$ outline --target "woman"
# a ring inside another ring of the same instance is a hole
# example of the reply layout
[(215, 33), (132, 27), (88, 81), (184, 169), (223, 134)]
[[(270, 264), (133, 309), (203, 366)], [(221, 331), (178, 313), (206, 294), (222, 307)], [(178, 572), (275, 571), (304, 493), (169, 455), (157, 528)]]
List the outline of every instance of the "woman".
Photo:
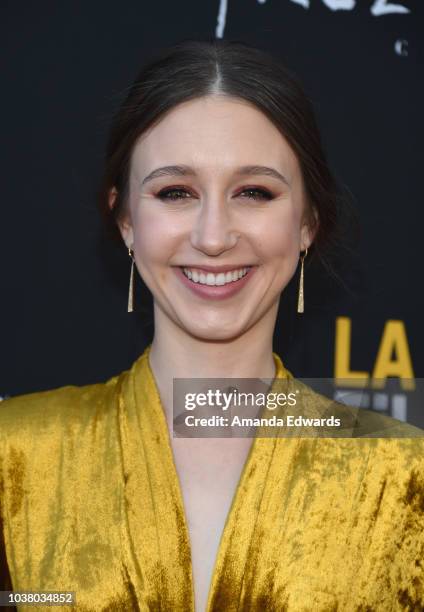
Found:
[[(348, 439), (293, 436), (196, 438), (172, 437), (173, 378), (264, 378), (287, 384), (294, 379), (271, 348), (280, 296), (300, 265), (302, 269), (298, 309), (302, 311), (303, 259), (314, 254), (322, 258), (337, 233), (338, 196), (322, 151), (311, 105), (299, 85), (277, 60), (244, 44), (215, 41), (211, 43), (185, 42), (166, 51), (142, 71), (114, 120), (108, 148), (102, 202), (130, 253), (129, 311), (133, 301), (134, 263), (154, 298), (154, 340), (129, 370), (102, 384), (64, 388), (8, 399), (0, 408), (0, 459), (4, 584), (10, 579), (14, 589), (75, 591), (78, 610), (315, 610), (424, 610), (423, 431), (390, 418), (373, 415), (373, 437), (360, 437), (351, 427)], [(304, 411), (323, 415), (332, 403), (311, 392), (304, 400)]]

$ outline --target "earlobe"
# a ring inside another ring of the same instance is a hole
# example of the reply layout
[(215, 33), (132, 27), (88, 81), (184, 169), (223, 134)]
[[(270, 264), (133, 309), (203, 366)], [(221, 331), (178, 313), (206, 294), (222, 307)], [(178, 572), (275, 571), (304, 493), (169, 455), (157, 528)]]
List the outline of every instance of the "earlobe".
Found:
[(129, 248), (133, 248), (134, 238), (132, 225), (127, 221), (123, 219), (123, 220), (117, 222), (121, 235), (125, 244)]
[(301, 232), (301, 250), (303, 251), (311, 246), (316, 236), (319, 224), (319, 220), (318, 215), (314, 208), (312, 211), (312, 217), (305, 221), (302, 227)]
[(310, 247), (313, 241), (314, 236), (315, 232), (313, 232), (309, 225), (305, 224), (302, 228), (301, 233), (301, 242), (300, 240), (301, 247), (301, 251), (304, 251)]
[[(130, 215), (124, 214), (118, 214), (116, 220), (117, 224), (123, 240), (127, 247), (128, 248), (132, 248), (133, 242), (134, 242), (133, 231), (129, 216)], [(108, 204), (111, 211), (113, 209), (116, 203), (118, 192), (116, 188), (112, 187), (109, 192)]]

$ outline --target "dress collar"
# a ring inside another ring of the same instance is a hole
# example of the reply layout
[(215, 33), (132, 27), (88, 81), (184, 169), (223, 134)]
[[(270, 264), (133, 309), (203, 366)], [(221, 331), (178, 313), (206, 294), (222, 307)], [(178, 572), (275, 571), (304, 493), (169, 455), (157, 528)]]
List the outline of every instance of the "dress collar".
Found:
[[(128, 517), (134, 555), (134, 563), (144, 575), (144, 579), (137, 582), (153, 585), (149, 602), (166, 609), (183, 609), (189, 612), (194, 612), (194, 598), (190, 541), (182, 493), (174, 460), (166, 418), (154, 376), (149, 362), (150, 344), (133, 365), (122, 391), (129, 417), (123, 446), (124, 464), (134, 467), (127, 470), (126, 488), (131, 486), (135, 489), (127, 492), (129, 499), (144, 499), (142, 510), (136, 505)], [(266, 474), (278, 440), (274, 437), (254, 437), (236, 489), (219, 544), (209, 590), (207, 612), (218, 610), (228, 594), (228, 557), (232, 550), (232, 535), (242, 512), (257, 507), (266, 479)], [(271, 392), (281, 379), (292, 378), (278, 355), (273, 353), (276, 370)], [(241, 580), (241, 576), (232, 575), (236, 583)], [(254, 528), (254, 522), (249, 522), (249, 530)], [(148, 540), (152, 544), (146, 549), (145, 544)], [(152, 500), (147, 503), (146, 496)]]

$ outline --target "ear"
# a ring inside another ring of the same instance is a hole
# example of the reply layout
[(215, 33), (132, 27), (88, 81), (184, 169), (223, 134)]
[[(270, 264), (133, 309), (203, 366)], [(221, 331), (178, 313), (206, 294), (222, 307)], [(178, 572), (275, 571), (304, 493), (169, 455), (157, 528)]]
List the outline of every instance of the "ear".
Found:
[[(118, 215), (116, 222), (124, 242), (128, 248), (132, 248), (134, 240), (133, 230), (129, 213), (125, 211)], [(115, 206), (118, 193), (117, 189), (114, 187), (112, 187), (109, 192), (108, 203), (110, 209), (112, 210)]]
[(318, 229), (319, 223), (318, 213), (314, 207), (312, 209), (305, 219), (302, 226), (301, 231), (301, 251), (303, 251), (310, 247), (316, 235)]
[(108, 203), (110, 210), (112, 210), (115, 204), (116, 198), (118, 194), (116, 187), (112, 187), (109, 191), (108, 198)]

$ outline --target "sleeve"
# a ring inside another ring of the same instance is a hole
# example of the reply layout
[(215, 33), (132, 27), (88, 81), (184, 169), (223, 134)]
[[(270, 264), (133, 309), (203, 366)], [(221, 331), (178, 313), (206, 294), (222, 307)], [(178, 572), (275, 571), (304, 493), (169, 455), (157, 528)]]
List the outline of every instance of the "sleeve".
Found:
[(0, 514), (0, 590), (13, 590), (11, 580), (9, 569), (6, 556), (4, 539), (3, 526), (3, 522)]
[[(3, 522), (0, 515), (0, 591), (12, 591), (13, 589), (9, 569), (7, 562), (3, 533)], [(2, 606), (1, 609), (9, 612), (16, 612), (17, 610), (16, 606)], [(0, 504), (0, 512), (1, 510), (1, 502)]]
[[(2, 432), (0, 429), (0, 591), (12, 591), (13, 588), (8, 563), (7, 564), (6, 550), (4, 538), (4, 526), (3, 507), (2, 502), (4, 487), (2, 452)], [(2, 606), (0, 609), (11, 612), (16, 612), (17, 610), (16, 606)]]
[(424, 610), (424, 463), (424, 439), (400, 439), (396, 441), (401, 451), (398, 456), (398, 462), (399, 466), (407, 464), (409, 468), (404, 472), (407, 478), (402, 478), (403, 483), (392, 503), (393, 513), (392, 533), (397, 535), (393, 535), (393, 555), (387, 557), (386, 570), (386, 579), (392, 582), (396, 596), (396, 605), (403, 610)]

